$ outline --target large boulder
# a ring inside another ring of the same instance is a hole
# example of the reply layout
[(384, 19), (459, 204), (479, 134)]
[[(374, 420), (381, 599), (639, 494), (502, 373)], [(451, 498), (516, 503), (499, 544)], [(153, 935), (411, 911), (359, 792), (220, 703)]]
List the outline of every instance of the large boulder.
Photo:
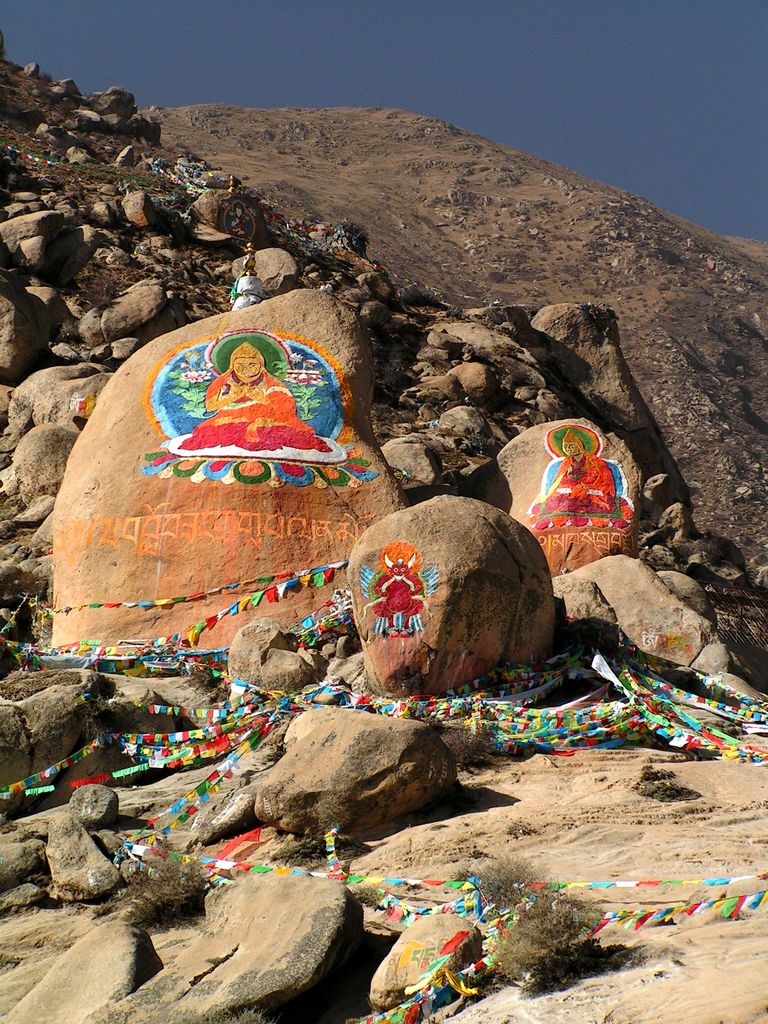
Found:
[(529, 428), (511, 440), (500, 452), (497, 461), (498, 471), (488, 476), (483, 498), (509, 513), (532, 532), (544, 551), (553, 577), (610, 554), (637, 555), (637, 526), (642, 488), (641, 472), (626, 445), (612, 434), (605, 435), (591, 421), (574, 419), (548, 422)]
[(60, 812), (50, 820), (46, 853), (51, 874), (53, 895), (65, 902), (96, 900), (106, 897), (123, 885), (119, 871), (100, 851), (83, 827), (66, 812)]
[[(332, 572), (305, 573), (346, 559), (355, 540), (372, 521), (404, 505), (403, 494), (380, 455), (369, 420), (372, 385), (371, 353), (356, 317), (342, 303), (317, 291), (300, 289), (247, 309), (196, 322), (150, 343), (131, 356), (110, 380), (76, 444), (55, 505), (53, 535), (56, 604), (75, 607), (99, 601), (141, 601), (195, 594), (245, 580), (240, 588), (161, 608), (79, 609), (54, 621), (54, 643), (61, 644), (91, 635), (107, 641), (130, 635), (166, 635), (205, 622), (204, 643), (227, 643), (244, 621), (242, 614), (213, 618), (222, 609), (238, 609), (246, 596), (258, 591), (274, 618), (291, 626), (319, 601), (308, 585), (329, 582)], [(281, 573), (287, 574), (288, 582), (262, 583)]]
[(246, 875), (230, 886), (215, 888), (206, 899), (206, 920), (199, 936), (180, 952), (174, 961), (131, 1000), (137, 1010), (147, 1008), (143, 1019), (155, 1024), (181, 1018), (229, 1019), (239, 1011), (252, 1008), (272, 1009), (282, 1005), (309, 989), (346, 961), (363, 939), (363, 910), (341, 882), (304, 876)]
[(44, 303), (37, 297), (26, 291), (12, 274), (0, 270), (0, 384), (15, 384), (22, 380), (34, 365), (40, 352), (47, 346), (49, 331), (49, 317)]
[(78, 436), (75, 430), (47, 423), (32, 428), (20, 441), (15, 451), (11, 466), (0, 475), (5, 494), (19, 494), (24, 503), (29, 504), (40, 495), (56, 495), (63, 479), (69, 455)]
[(217, 232), (250, 242), (258, 250), (271, 248), (273, 244), (269, 235), (261, 206), (255, 199), (226, 191), (210, 189), (201, 194), (191, 207), (191, 212), (197, 220), (214, 228)]
[(367, 530), (353, 548), (349, 567), (355, 615), (364, 648), (366, 668), (372, 685), (380, 692), (394, 694), (441, 693), (488, 672), (503, 661), (528, 662), (550, 653), (554, 620), (554, 600), (547, 562), (532, 534), (504, 512), (474, 499), (442, 496), (388, 516)]
[(96, 926), (62, 955), (55, 958), (50, 969), (43, 977), (5, 1017), (6, 1024), (28, 1024), (32, 1021), (44, 1021), (48, 1024), (79, 1024), (93, 1019), (94, 1014), (108, 1012), (110, 1007), (133, 992), (159, 972), (163, 966), (149, 936), (144, 930), (120, 921), (109, 921)]
[(413, 812), (442, 795), (456, 780), (454, 756), (435, 731), (424, 723), (329, 707), (310, 710), (293, 723), (286, 734), (286, 753), (275, 766), (258, 776), (252, 785), (257, 819), (284, 830), (301, 834), (321, 832), (335, 824), (354, 833), (369, 830)]
[(669, 589), (656, 573), (639, 560), (625, 555), (612, 555), (577, 569), (571, 574), (575, 579), (594, 583), (613, 611), (618, 625), (625, 635), (642, 650), (674, 663), (687, 666), (694, 662), (705, 647), (717, 641), (716, 629), (710, 620), (705, 618)]
[(633, 378), (622, 351), (617, 321), (614, 311), (604, 306), (563, 303), (542, 307), (531, 322), (532, 327), (546, 336), (549, 344), (546, 360), (555, 364), (563, 376), (595, 409), (602, 423), (609, 425), (627, 444), (647, 478), (662, 472), (669, 475), (675, 500), (686, 498), (688, 492), (679, 470), (662, 437), (660, 431)]
[(374, 1010), (383, 1011), (396, 1006), (406, 999), (406, 989), (417, 982), (433, 961), (442, 956), (450, 956), (445, 966), (454, 973), (478, 961), (482, 955), (482, 937), (478, 929), (466, 919), (448, 914), (435, 914), (419, 918), (402, 933), (373, 976), (370, 988), (370, 1002)]

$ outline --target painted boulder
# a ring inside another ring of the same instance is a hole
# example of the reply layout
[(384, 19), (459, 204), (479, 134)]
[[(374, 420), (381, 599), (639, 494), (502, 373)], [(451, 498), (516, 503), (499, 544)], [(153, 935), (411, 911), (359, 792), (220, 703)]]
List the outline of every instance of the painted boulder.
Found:
[(258, 249), (266, 249), (272, 245), (261, 206), (254, 198), (238, 192), (222, 191), (208, 188), (192, 205), (193, 216), (217, 231), (251, 243)]
[(87, 637), (106, 641), (184, 634), (207, 646), (224, 645), (247, 619), (234, 613), (272, 602), (269, 615), (289, 626), (326, 597), (309, 588), (331, 581), (334, 565), (347, 559), (354, 541), (373, 521), (404, 505), (402, 494), (378, 449), (370, 424), (372, 377), (370, 353), (355, 315), (331, 296), (301, 289), (253, 307), (190, 324), (154, 341), (135, 353), (112, 378), (73, 450), (57, 500), (53, 523), (55, 607), (73, 609), (54, 615), (54, 644), (65, 644)]
[(564, 573), (608, 555), (621, 554), (636, 556), (638, 552), (637, 523), (643, 481), (640, 470), (625, 444), (614, 435), (604, 433), (591, 422), (581, 419), (550, 422), (529, 428), (509, 442), (498, 455), (498, 472), (489, 481), (483, 495), (486, 500), (508, 512), (533, 533), (545, 553), (552, 575)]
[(365, 665), (371, 685), (380, 693), (396, 695), (419, 693), (441, 694), (489, 671), (502, 662), (532, 662), (550, 653), (554, 621), (554, 599), (549, 571), (543, 553), (530, 532), (505, 513), (475, 499), (441, 496), (408, 509), (390, 514), (365, 531), (353, 548), (348, 571), (356, 620), (363, 644)]

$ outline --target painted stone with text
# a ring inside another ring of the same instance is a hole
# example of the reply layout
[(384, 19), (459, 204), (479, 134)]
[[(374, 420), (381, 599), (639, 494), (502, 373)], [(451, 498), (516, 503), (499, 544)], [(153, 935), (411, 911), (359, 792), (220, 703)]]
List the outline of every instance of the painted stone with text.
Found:
[(610, 554), (637, 555), (637, 521), (642, 482), (640, 470), (625, 444), (612, 434), (605, 435), (588, 420), (569, 420), (546, 423), (529, 428), (509, 442), (498, 456), (498, 473), (488, 486), (484, 497), (510, 514), (529, 529), (542, 547), (553, 575), (569, 571)]
[[(248, 309), (197, 322), (154, 341), (130, 358), (114, 377), (73, 450), (56, 506), (54, 521), (54, 584), (56, 609), (73, 608), (54, 615), (54, 642), (61, 644), (88, 637), (103, 640), (187, 634), (193, 622), (210, 622), (202, 644), (227, 643), (252, 608), (274, 602), (268, 613), (289, 626), (325, 598), (310, 588), (325, 581), (321, 569), (345, 560), (359, 534), (380, 517), (403, 506), (402, 493), (378, 450), (369, 419), (372, 376), (369, 351), (355, 316), (330, 296), (298, 290)], [(81, 607), (94, 604), (145, 603), (204, 592), (233, 582), (243, 586), (194, 601), (147, 607)], [(267, 580), (283, 573), (303, 575), (298, 584)], [(236, 613), (213, 619), (225, 606)]]

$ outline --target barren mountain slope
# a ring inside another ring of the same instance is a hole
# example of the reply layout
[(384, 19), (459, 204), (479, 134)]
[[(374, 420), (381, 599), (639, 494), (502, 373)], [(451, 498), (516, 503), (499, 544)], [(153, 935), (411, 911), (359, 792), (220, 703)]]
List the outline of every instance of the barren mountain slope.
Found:
[(431, 118), (384, 109), (250, 110), (229, 106), (207, 105), (161, 110), (164, 146), (194, 153), (260, 187), (287, 212), (326, 221), (355, 220), (367, 227), (373, 251), (393, 270), (439, 289), (448, 300), (472, 307), (493, 298), (535, 306), (565, 301), (609, 303), (617, 311), (628, 361), (695, 494), (698, 522), (740, 541), (756, 565), (768, 562), (767, 486), (763, 472), (763, 450), (768, 438), (768, 396), (761, 384), (768, 370), (768, 244), (719, 236), (660, 210), (645, 200)]

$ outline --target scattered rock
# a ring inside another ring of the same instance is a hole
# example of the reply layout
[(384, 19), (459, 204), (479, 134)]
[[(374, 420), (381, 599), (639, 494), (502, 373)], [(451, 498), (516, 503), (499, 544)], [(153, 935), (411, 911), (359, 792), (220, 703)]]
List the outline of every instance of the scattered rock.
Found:
[(37, 905), (45, 901), (47, 897), (46, 890), (36, 884), (27, 882), (5, 892), (0, 893), (0, 914), (10, 913)]
[(548, 336), (550, 343), (550, 356), (573, 387), (577, 388), (598, 412), (605, 424), (622, 437), (640, 466), (645, 477), (663, 473), (668, 474), (675, 500), (684, 500), (687, 496), (687, 489), (631, 374), (622, 351), (616, 317), (612, 309), (602, 306), (565, 303), (543, 307), (530, 322), (534, 329)]
[[(298, 287), (299, 279), (299, 268), (293, 257), (284, 249), (271, 247), (257, 251), (253, 256), (253, 274), (260, 279), (264, 290), (270, 296), (283, 294)], [(243, 259), (234, 262), (233, 267), (236, 276), (242, 272), (242, 268)]]
[(223, 802), (215, 806), (205, 805), (194, 817), (191, 828), (200, 843), (205, 846), (230, 836), (237, 835), (254, 827), (257, 823), (254, 808), (254, 793), (250, 787), (243, 787), (225, 798)]
[(138, 227), (145, 227), (154, 225), (156, 221), (156, 212), (150, 196), (144, 191), (139, 190), (128, 193), (122, 200), (121, 206), (126, 219), (132, 224)]
[(322, 668), (312, 651), (297, 650), (295, 644), (287, 637), (279, 623), (269, 619), (256, 619), (240, 629), (234, 636), (230, 649), (228, 665), (231, 677), (267, 689), (294, 691), (318, 681)]
[(58, 287), (63, 287), (69, 284), (78, 273), (88, 262), (104, 240), (102, 232), (88, 225), (66, 228), (45, 250), (45, 264), (40, 274)]
[(593, 562), (574, 571), (573, 576), (595, 583), (615, 614), (619, 626), (629, 639), (646, 652), (680, 665), (690, 665), (706, 645), (717, 642), (717, 636), (713, 625), (672, 593), (651, 569), (638, 560), (624, 555), (613, 555)]
[(490, 367), (482, 363), (469, 361), (458, 365), (449, 370), (449, 374), (457, 378), (465, 391), (474, 401), (481, 405), (487, 404), (497, 393), (499, 386), (498, 379)]
[(434, 730), (421, 723), (329, 707), (310, 710), (290, 725), (286, 737), (286, 752), (277, 764), (253, 781), (257, 819), (297, 834), (321, 833), (335, 823), (352, 834), (380, 826), (414, 812), (445, 793), (457, 778), (453, 755)]
[(0, 475), (5, 494), (18, 494), (27, 505), (42, 494), (56, 495), (60, 487), (69, 455), (78, 436), (77, 431), (51, 424), (42, 424), (32, 428), (20, 441), (15, 451), (12, 465)]
[(67, 813), (59, 813), (52, 817), (49, 826), (46, 854), (51, 873), (52, 890), (56, 897), (65, 902), (101, 899), (117, 890), (123, 884), (119, 871), (100, 851), (83, 827)]
[(274, 1009), (309, 989), (346, 961), (361, 943), (363, 935), (362, 909), (343, 883), (304, 876), (246, 875), (231, 886), (215, 888), (206, 899), (206, 922), (200, 936), (183, 949), (166, 969), (140, 992), (135, 1006), (149, 1008), (151, 1024), (169, 1020), (169, 1014), (227, 1016), (245, 1008)]
[(0, 224), (0, 239), (11, 255), (14, 265), (36, 270), (41, 269), (45, 263), (46, 247), (57, 235), (64, 226), (64, 216), (58, 211), (47, 211), (31, 213), (13, 218)]
[(395, 1007), (406, 999), (406, 989), (417, 982), (434, 960), (451, 953), (445, 967), (454, 973), (478, 961), (482, 955), (482, 937), (478, 929), (465, 919), (447, 914), (435, 914), (419, 918), (402, 933), (373, 976), (370, 989), (370, 1002), (374, 1010), (383, 1011)]
[(14, 391), (9, 402), (8, 417), (8, 433), (17, 440), (34, 426), (50, 424), (75, 430), (82, 426), (111, 375), (100, 371), (100, 367), (92, 363), (79, 363), (74, 365), (49, 367), (29, 375)]
[(91, 784), (77, 787), (69, 800), (68, 809), (73, 818), (85, 828), (92, 831), (97, 829), (108, 828), (117, 822), (119, 810), (119, 801), (118, 794), (115, 790), (101, 784)]
[(424, 484), (434, 485), (440, 483), (442, 479), (442, 469), (440, 459), (436, 452), (419, 440), (413, 439), (394, 439), (385, 443), (382, 447), (382, 453), (387, 462), (392, 468), (404, 471), (409, 479)]
[(39, 840), (26, 838), (23, 842), (12, 842), (0, 841), (0, 890), (4, 891), (16, 888), (27, 881), (31, 876), (44, 873), (46, 869), (45, 852), (45, 844)]
[(0, 384), (18, 384), (33, 367), (40, 352), (47, 346), (50, 324), (45, 305), (38, 297), (26, 291), (10, 273), (0, 270)]
[(100, 319), (101, 334), (107, 342), (138, 334), (139, 330), (155, 318), (166, 304), (166, 293), (160, 285), (142, 283), (129, 289), (107, 307)]
[(716, 626), (717, 622), (717, 615), (703, 587), (697, 581), (683, 573), (672, 570), (662, 570), (657, 572), (657, 576), (673, 594), (704, 618)]

